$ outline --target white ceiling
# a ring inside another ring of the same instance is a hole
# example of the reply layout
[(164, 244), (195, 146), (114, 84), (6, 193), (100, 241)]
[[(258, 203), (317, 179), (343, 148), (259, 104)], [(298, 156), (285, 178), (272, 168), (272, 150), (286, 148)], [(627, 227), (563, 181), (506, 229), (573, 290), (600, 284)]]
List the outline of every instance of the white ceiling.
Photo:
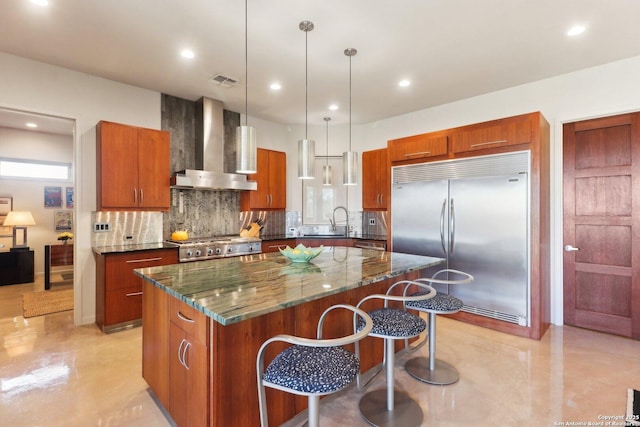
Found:
[[(359, 53), (352, 58), (352, 119), (354, 124), (374, 121), (633, 56), (640, 55), (640, 0), (319, 0), (248, 0), (248, 115), (285, 124), (305, 123), (305, 34), (297, 27), (302, 20), (311, 20), (316, 26), (308, 35), (308, 123), (322, 125), (324, 116), (332, 116), (332, 125), (349, 122), (349, 59), (343, 53), (345, 48), (355, 47)], [(191, 100), (204, 96), (222, 100), (226, 109), (239, 112), (245, 111), (245, 90), (244, 1), (233, 0), (50, 0), (46, 9), (24, 0), (1, 1), (0, 6), (0, 51), (72, 69)], [(209, 80), (218, 72), (241, 81), (233, 88), (219, 87)], [(564, 34), (574, 24), (584, 24), (588, 30), (582, 35), (571, 39)], [(187, 46), (197, 53), (193, 60), (184, 60), (178, 53)], [(396, 83), (404, 77), (413, 82), (408, 88), (399, 88)], [(272, 92), (268, 85), (277, 80), (283, 86), (279, 92)], [(341, 109), (331, 113), (326, 107), (335, 102)]]

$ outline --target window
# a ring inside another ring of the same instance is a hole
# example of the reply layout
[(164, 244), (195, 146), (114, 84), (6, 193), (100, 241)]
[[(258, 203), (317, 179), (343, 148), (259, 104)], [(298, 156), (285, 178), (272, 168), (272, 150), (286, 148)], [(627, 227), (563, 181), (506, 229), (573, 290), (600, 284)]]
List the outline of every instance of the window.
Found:
[[(315, 179), (307, 180), (303, 180), (303, 224), (329, 224), (335, 207), (347, 205), (347, 188), (343, 183), (342, 174), (342, 157), (316, 157), (314, 164), (314, 173)], [(322, 167), (328, 159), (328, 163), (332, 168), (332, 185), (327, 186), (322, 184)]]
[(22, 178), (31, 179), (68, 181), (71, 180), (71, 163), (52, 162), (32, 160), (0, 158), (0, 177), (5, 178)]

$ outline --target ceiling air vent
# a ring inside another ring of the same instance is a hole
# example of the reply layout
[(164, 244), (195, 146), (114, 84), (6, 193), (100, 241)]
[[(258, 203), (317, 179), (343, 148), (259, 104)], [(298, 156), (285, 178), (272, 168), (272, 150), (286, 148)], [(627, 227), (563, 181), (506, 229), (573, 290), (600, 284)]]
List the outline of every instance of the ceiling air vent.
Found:
[(238, 80), (225, 76), (221, 74), (217, 74), (211, 78), (212, 82), (221, 86), (226, 87), (232, 87), (238, 84)]

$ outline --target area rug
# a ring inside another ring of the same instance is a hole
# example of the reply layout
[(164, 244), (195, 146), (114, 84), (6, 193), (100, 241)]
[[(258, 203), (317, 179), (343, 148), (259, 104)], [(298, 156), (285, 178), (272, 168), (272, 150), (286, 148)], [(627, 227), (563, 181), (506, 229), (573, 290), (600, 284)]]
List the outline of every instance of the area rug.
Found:
[(626, 426), (640, 426), (640, 391), (632, 389), (627, 389), (627, 401)]
[(61, 273), (63, 280), (72, 280), (73, 278), (73, 272), (69, 273)]
[(54, 290), (30, 292), (23, 294), (23, 317), (27, 318), (64, 311), (73, 310), (74, 306), (73, 297), (73, 289), (64, 289), (62, 290)]

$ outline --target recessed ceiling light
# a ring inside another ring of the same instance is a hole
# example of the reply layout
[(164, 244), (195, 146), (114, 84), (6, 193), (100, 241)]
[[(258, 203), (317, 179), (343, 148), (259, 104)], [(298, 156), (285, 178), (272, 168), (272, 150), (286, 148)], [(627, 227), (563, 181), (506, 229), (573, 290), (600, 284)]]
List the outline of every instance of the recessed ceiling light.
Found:
[(406, 87), (410, 86), (411, 82), (409, 80), (405, 79), (398, 81), (398, 85), (401, 87)]
[(335, 104), (331, 104), (328, 108), (330, 109), (328, 110), (334, 111), (338, 110), (339, 107)]
[(30, 0), (30, 2), (36, 5), (44, 7), (48, 6), (49, 3), (48, 0)]
[(574, 26), (570, 28), (567, 32), (567, 35), (570, 36), (576, 36), (585, 32), (586, 28), (585, 26), (581, 25), (574, 25)]
[(188, 59), (192, 59), (195, 57), (195, 53), (192, 50), (188, 49), (183, 49), (180, 54), (181, 54), (181, 56)]
[(26, 122), (26, 126), (30, 128), (37, 128), (38, 126), (37, 124), (32, 122), (28, 122), (27, 124)]
[(276, 91), (281, 89), (282, 87), (280, 83), (276, 82), (275, 82), (270, 85), (270, 89)]

